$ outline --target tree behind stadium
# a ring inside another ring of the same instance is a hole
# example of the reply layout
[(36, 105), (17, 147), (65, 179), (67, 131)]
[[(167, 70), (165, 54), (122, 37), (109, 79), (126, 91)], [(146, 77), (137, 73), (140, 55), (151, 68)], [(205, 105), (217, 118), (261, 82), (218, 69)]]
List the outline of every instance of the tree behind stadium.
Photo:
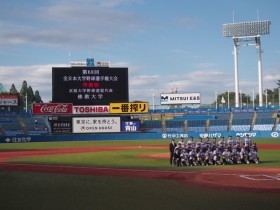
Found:
[(14, 84), (12, 84), (9, 93), (12, 94), (18, 94), (19, 96), (19, 107), (21, 108), (25, 108), (26, 106), (26, 97), (27, 99), (27, 108), (30, 109), (31, 109), (32, 102), (33, 103), (41, 103), (43, 102), (41, 98), (40, 94), (38, 90), (35, 91), (35, 95), (31, 86), (28, 86), (27, 82), (24, 80), (22, 84), (22, 86), (20, 92), (18, 92)]

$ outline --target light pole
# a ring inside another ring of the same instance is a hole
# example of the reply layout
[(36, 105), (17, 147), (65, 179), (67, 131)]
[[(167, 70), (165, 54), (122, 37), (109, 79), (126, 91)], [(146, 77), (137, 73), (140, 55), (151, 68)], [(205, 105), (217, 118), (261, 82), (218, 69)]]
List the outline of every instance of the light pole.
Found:
[(153, 102), (153, 114), (155, 110), (155, 93), (153, 91), (153, 100), (152, 98)]
[(229, 95), (229, 90), (228, 92), (228, 110), (230, 109), (230, 105), (229, 102), (230, 104)]
[(254, 97), (255, 99), (254, 92), (254, 88), (253, 91), (253, 99), (252, 97), (253, 105), (253, 109), (255, 109), (255, 101)]
[(258, 53), (258, 72), (259, 94), (259, 106), (263, 106), (263, 97), (262, 92), (263, 94), (262, 79), (262, 67), (261, 52), (262, 54), (261, 48), (260, 35), (266, 35), (270, 33), (270, 25), (271, 23), (268, 19), (263, 21), (242, 22), (238, 23), (231, 23), (223, 24), (222, 28), (223, 36), (226, 37), (232, 37), (234, 42), (234, 56), (235, 78), (235, 106), (238, 107), (239, 105), (239, 91), (238, 68), (238, 46), (256, 46)]
[(241, 110), (242, 108), (242, 91), (240, 89), (240, 102), (241, 100), (240, 105)]
[(215, 92), (216, 104), (216, 111), (218, 107), (218, 103), (217, 99), (218, 101), (217, 91)]
[(25, 102), (25, 106), (26, 104), (25, 110), (26, 108), (26, 112), (27, 114), (28, 102), (27, 93), (26, 91)]
[(267, 91), (266, 89), (265, 93), (266, 97), (266, 109), (267, 107), (267, 102), (268, 104), (267, 98), (267, 94), (268, 96)]
[(280, 87), (277, 89), (279, 90), (278, 97), (278, 109), (280, 109)]

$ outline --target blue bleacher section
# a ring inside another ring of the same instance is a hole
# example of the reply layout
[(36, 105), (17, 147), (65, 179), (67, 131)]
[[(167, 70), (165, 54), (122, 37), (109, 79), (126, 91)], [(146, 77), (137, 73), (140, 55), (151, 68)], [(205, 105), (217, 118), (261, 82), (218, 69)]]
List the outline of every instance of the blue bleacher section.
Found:
[(48, 134), (48, 127), (46, 123), (45, 118), (41, 117), (22, 117), (21, 119), (24, 124), (26, 129), (28, 130), (28, 134), (31, 135), (44, 135)]
[(216, 119), (214, 120), (210, 120), (209, 129), (210, 132), (214, 132), (216, 131), (220, 132), (227, 131), (229, 119)]
[(237, 119), (234, 118), (232, 121), (231, 129), (229, 130), (234, 131), (250, 131), (250, 129), (252, 122), (252, 118), (250, 119), (246, 119), (242, 117), (238, 116), (240, 117)]
[(142, 132), (162, 132), (162, 121), (156, 120), (145, 120), (141, 125)]
[(3, 132), (3, 135), (9, 135), (13, 136), (22, 135), (24, 134), (24, 130), (22, 128), (21, 124), (20, 124), (18, 119), (18, 115), (10, 114), (12, 115), (5, 115), (5, 116), (0, 118), (1, 127)]
[(49, 134), (49, 131), (47, 122), (44, 117), (34, 117), (34, 118), (30, 115), (20, 115), (12, 113), (8, 114), (6, 113), (1, 115), (0, 116), (0, 128), (1, 135), (13, 136), (24, 135), (45, 135)]
[(198, 120), (187, 120), (188, 127), (188, 131), (199, 132), (205, 132), (206, 130), (206, 120), (202, 120), (200, 119)]
[(243, 132), (250, 131), (250, 129), (251, 125), (245, 125), (239, 124), (241, 125), (232, 125), (230, 130), (233, 131), (242, 131)]
[(176, 121), (172, 120), (168, 120), (164, 123), (166, 123), (166, 132), (169, 132), (180, 133), (184, 132), (184, 121)]
[(261, 110), (257, 112), (256, 120), (254, 125), (253, 127), (253, 131), (272, 131), (273, 128), (275, 124), (275, 118), (272, 118), (273, 112), (271, 111), (267, 111)]
[(209, 131), (212, 132), (226, 132), (228, 127), (229, 126), (222, 125), (224, 126), (210, 126)]
[(225, 112), (221, 113), (215, 113), (215, 119), (210, 119), (209, 126), (209, 131), (212, 132), (224, 132), (228, 130), (229, 119), (230, 117), (230, 112)]
[(233, 119), (252, 119), (254, 115), (254, 112), (234, 112), (233, 117)]
[(214, 119), (217, 117), (214, 115), (200, 115), (196, 114), (198, 115), (186, 115), (179, 117), (175, 117), (174, 120), (180, 120), (178, 121), (183, 120), (205, 120), (210, 119)]
[(214, 114), (216, 119), (221, 120), (229, 120), (230, 116), (231, 113), (229, 112), (224, 112), (222, 113), (216, 113)]
[[(169, 112), (169, 116), (167, 110), (161, 111), (163, 117), (159, 117), (160, 121), (165, 121), (166, 132), (225, 132), (229, 131), (242, 132), (246, 132), (255, 130), (258, 131), (270, 131), (279, 129), (279, 126), (275, 126), (276, 122), (277, 111), (273, 118), (274, 110), (267, 109), (267, 110), (262, 109), (258, 110), (251, 109), (245, 110), (237, 109), (232, 111), (227, 110), (217, 111), (218, 110), (210, 111), (211, 110), (205, 111), (198, 110), (194, 111), (179, 110), (180, 115), (175, 115), (176, 112)], [(153, 125), (150, 122), (150, 125), (153, 131), (162, 132), (160, 128), (160, 124), (158, 124), (158, 127)], [(147, 124), (142, 127), (147, 130), (149, 126)], [(183, 124), (187, 121), (186, 125)]]
[[(141, 121), (141, 132), (158, 133), (167, 132), (167, 133), (204, 132), (216, 132), (239, 131), (243, 132), (254, 131), (280, 131), (280, 124), (279, 119), (280, 115), (276, 115), (279, 110), (268, 110), (263, 109), (255, 110), (232, 110), (234, 111), (224, 110), (220, 111), (214, 110), (190, 110), (179, 109), (175, 110), (162, 110), (156, 113), (144, 114), (139, 117)], [(33, 116), (27, 113), (0, 112), (0, 134), (3, 135), (13, 136), (22, 135), (50, 135), (49, 125), (46, 117), (42, 116)]]

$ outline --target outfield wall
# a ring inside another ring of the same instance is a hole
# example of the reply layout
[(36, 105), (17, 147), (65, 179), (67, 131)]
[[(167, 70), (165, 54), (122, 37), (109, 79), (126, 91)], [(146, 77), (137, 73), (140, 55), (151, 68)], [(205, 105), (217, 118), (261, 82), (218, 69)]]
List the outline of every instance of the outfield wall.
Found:
[(0, 143), (8, 143), (43, 142), (68, 141), (85, 141), (108, 140), (149, 140), (153, 139), (158, 140), (170, 140), (171, 138), (178, 139), (183, 136), (186, 139), (192, 136), (196, 139), (200, 137), (205, 138), (208, 136), (211, 138), (219, 138), (223, 135), (226, 139), (230, 134), (234, 137), (240, 135), (243, 139), (247, 133), (252, 138), (275, 138), (280, 140), (280, 132), (262, 131), (258, 131), (256, 132), (204, 132), (198, 133), (200, 132), (176, 133), (122, 133), (106, 134), (82, 134), (60, 135), (46, 135), (38, 136), (34, 135), (26, 136), (0, 136)]

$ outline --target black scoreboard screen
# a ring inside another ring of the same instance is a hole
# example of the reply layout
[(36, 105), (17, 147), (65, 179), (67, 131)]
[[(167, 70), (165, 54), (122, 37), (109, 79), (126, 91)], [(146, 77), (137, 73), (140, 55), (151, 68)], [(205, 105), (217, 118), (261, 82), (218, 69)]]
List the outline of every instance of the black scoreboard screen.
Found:
[(125, 103), (129, 101), (128, 78), (128, 68), (110, 67), (52, 67), (52, 103), (73, 103), (73, 105), (108, 105), (111, 103)]

